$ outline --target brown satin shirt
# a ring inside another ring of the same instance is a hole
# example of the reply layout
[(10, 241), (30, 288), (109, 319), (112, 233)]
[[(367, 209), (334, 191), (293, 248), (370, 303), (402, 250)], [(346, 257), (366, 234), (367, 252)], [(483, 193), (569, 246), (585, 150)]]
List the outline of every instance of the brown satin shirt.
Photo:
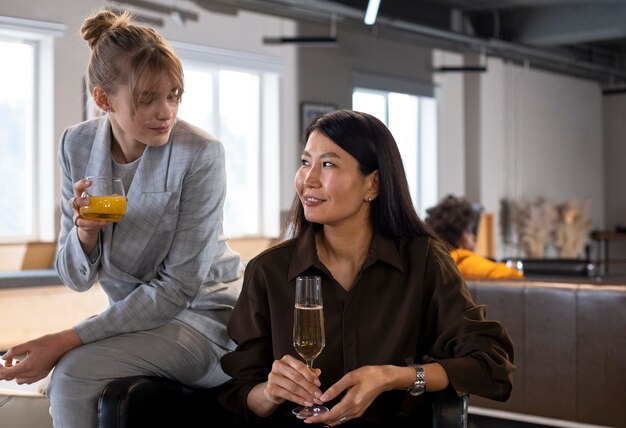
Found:
[[(405, 237), (394, 240), (375, 234), (366, 259), (352, 289), (347, 293), (317, 257), (314, 233), (310, 227), (300, 238), (281, 243), (253, 258), (246, 267), (243, 287), (228, 326), (228, 334), (239, 346), (221, 358), (222, 368), (233, 378), (221, 398), (222, 403), (232, 411), (247, 418), (251, 416), (246, 404), (247, 393), (257, 384), (266, 381), (274, 360), (290, 354), (299, 358), (292, 345), (292, 325), (296, 276), (318, 274), (322, 278), (326, 347), (313, 364), (321, 370), (322, 392), (345, 374), (361, 366), (389, 364), (403, 366), (410, 362), (423, 362), (425, 358), (435, 359), (445, 368), (452, 386), (460, 393), (470, 393), (501, 401), (508, 399), (512, 387), (509, 376), (513, 369), (513, 344), (500, 322), (485, 320), (485, 308), (475, 304), (454, 262), (442, 244), (428, 237)], [(404, 390), (382, 393), (361, 418), (365, 422), (389, 421), (396, 415), (409, 395)], [(289, 414), (295, 403), (282, 403), (276, 413)]]

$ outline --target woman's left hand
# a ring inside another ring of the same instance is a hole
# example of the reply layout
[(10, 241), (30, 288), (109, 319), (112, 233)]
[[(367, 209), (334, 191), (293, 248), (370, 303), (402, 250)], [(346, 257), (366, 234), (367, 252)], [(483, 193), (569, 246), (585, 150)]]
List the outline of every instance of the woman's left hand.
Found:
[(345, 395), (329, 412), (306, 419), (304, 423), (322, 423), (331, 426), (336, 426), (344, 423), (350, 420), (361, 417), (374, 400), (383, 392), (390, 389), (387, 384), (388, 374), (385, 372), (392, 366), (364, 366), (346, 374), (337, 382), (326, 390), (320, 398), (323, 402), (327, 402), (333, 399), (345, 391)]

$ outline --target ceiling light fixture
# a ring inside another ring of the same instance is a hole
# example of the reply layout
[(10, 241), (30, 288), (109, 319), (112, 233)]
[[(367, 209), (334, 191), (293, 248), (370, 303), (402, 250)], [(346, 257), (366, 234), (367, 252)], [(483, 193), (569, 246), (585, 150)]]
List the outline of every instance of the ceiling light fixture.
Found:
[(381, 0), (369, 0), (364, 19), (364, 23), (367, 25), (373, 25), (375, 22), (377, 17), (380, 4)]
[(199, 17), (197, 13), (156, 3), (148, 0), (128, 0), (124, 1), (108, 0), (113, 2), (135, 6), (140, 8), (167, 15), (174, 20), (177, 24), (182, 26), (188, 21), (198, 21)]
[(321, 48), (336, 47), (338, 42), (337, 33), (337, 18), (336, 14), (332, 14), (331, 19), (330, 36), (299, 36), (283, 37), (285, 36), (277, 37), (263, 37), (263, 44), (295, 44), (301, 47), (312, 47)]
[(444, 73), (447, 72), (471, 72), (480, 73), (488, 71), (486, 66), (441, 66), (434, 69), (434, 72)]
[(263, 44), (295, 44), (299, 45), (303, 47), (335, 47), (337, 43), (337, 37), (317, 36), (298, 36), (294, 37), (263, 37)]

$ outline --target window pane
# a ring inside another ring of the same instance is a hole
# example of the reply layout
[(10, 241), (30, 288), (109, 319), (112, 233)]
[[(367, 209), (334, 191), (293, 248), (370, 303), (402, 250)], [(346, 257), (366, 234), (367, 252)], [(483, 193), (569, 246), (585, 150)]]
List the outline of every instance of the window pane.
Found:
[(353, 109), (357, 111), (368, 113), (380, 119), (383, 123), (387, 124), (386, 105), (386, 98), (384, 94), (356, 89), (353, 94)]
[(215, 131), (212, 98), (213, 100), (213, 79), (210, 71), (205, 71), (189, 68), (185, 68), (184, 72), (185, 80), (185, 88), (179, 110), (178, 116), (183, 119), (213, 134)]
[[(264, 170), (263, 152), (267, 158), (277, 158), (279, 120), (270, 120), (270, 116), (277, 117), (279, 88), (277, 74), (269, 73), (262, 79), (263, 73), (253, 70), (248, 72), (225, 69), (213, 63), (190, 60), (184, 61), (185, 91), (178, 116), (200, 127), (219, 138), (225, 148), (226, 157), (227, 191), (224, 209), (224, 232), (231, 237), (260, 236), (269, 233), (274, 237), (279, 223), (279, 210), (277, 192), (279, 173), (272, 162), (270, 170)], [(265, 94), (261, 104), (261, 92)], [(262, 143), (263, 137), (269, 140)]]
[(437, 163), (437, 135), (436, 131), (437, 127), (436, 106), (436, 102), (434, 98), (421, 97), (420, 100), (421, 118), (420, 122), (421, 170), (421, 213), (425, 215), (425, 210), (429, 207), (436, 205), (438, 201), (437, 188), (437, 176), (438, 172)]
[(389, 128), (395, 139), (402, 157), (411, 196), (414, 206), (417, 206), (418, 198), (417, 187), (419, 182), (418, 171), (419, 160), (418, 153), (419, 146), (418, 131), (418, 98), (415, 96), (396, 93), (390, 93), (388, 97), (389, 107)]
[(369, 113), (375, 116), (388, 126), (397, 143), (403, 162), (411, 196), (414, 205), (419, 213), (423, 213), (424, 208), (433, 205), (432, 201), (437, 195), (437, 185), (436, 114), (435, 103), (434, 99), (408, 94), (388, 92), (364, 88), (355, 88), (353, 95), (353, 109)]
[[(224, 144), (228, 160), (227, 165), (228, 191), (229, 197), (225, 206), (225, 218), (224, 225), (225, 231), (237, 231), (238, 236), (257, 235), (260, 230), (260, 159), (259, 155), (260, 141), (260, 80), (258, 75), (249, 73), (223, 70), (219, 74), (219, 87), (220, 137)], [(256, 207), (256, 212), (251, 211), (251, 207)]]
[(33, 213), (35, 208), (33, 202), (36, 195), (33, 189), (34, 175), (33, 161), (34, 97), (35, 50), (32, 45), (19, 42), (0, 41), (0, 58), (11, 58), (11, 66), (0, 67), (0, 195), (0, 237), (7, 239), (14, 237), (29, 237), (33, 235)]

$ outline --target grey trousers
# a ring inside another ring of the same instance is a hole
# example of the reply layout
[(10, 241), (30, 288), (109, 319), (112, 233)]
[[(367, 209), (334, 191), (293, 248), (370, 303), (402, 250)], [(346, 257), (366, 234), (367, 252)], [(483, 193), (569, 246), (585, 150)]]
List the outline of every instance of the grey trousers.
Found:
[(190, 386), (210, 387), (225, 383), (229, 378), (221, 369), (219, 359), (227, 350), (215, 344), (194, 329), (176, 320), (153, 330), (137, 332), (113, 337), (81, 346), (65, 354), (54, 368), (47, 392), (51, 405), (50, 411), (55, 428), (82, 428), (97, 427), (97, 403), (100, 393), (106, 384), (117, 378), (138, 375), (159, 376), (179, 381)]

